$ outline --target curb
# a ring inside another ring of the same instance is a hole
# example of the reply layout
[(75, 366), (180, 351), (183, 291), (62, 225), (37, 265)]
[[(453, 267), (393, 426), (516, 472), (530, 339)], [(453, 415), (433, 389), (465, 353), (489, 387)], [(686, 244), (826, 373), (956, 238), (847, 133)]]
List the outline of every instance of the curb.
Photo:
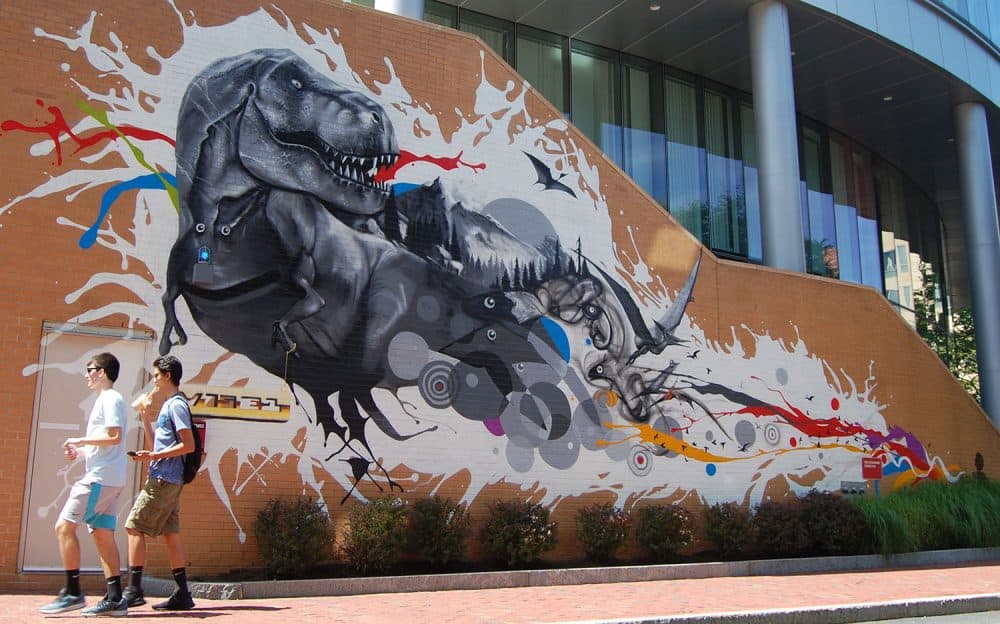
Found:
[(956, 597), (955, 596), (904, 601), (893, 601), (876, 603), (832, 605), (820, 607), (805, 607), (793, 610), (767, 610), (691, 615), (657, 616), (637, 619), (633, 618), (564, 622), (555, 624), (847, 624), (865, 621), (874, 621), (962, 614), (1000, 610), (1000, 594), (987, 594)]
[[(365, 594), (504, 588), (553, 585), (572, 585), (766, 575), (771, 576), (931, 566), (943, 566), (979, 562), (1000, 561), (1000, 548), (945, 550), (898, 554), (888, 557), (874, 555), (633, 566), (504, 571), (471, 573), (240, 582), (233, 583), (189, 582), (190, 591), (197, 598), (226, 600), (360, 595)], [(933, 604), (947, 603), (951, 613), (1000, 610), (1000, 594), (929, 600)], [(805, 622), (801, 619), (783, 619), (782, 612), (799, 617), (803, 610), (788, 612), (766, 611), (757, 619), (734, 619), (731, 613), (726, 620), (664, 618), (644, 620), (615, 620), (623, 624), (633, 622), (697, 622), (701, 624), (717, 621), (754, 623), (758, 622), (789, 623)], [(900, 614), (892, 617), (919, 615), (914, 609), (922, 608), (923, 601), (908, 601), (849, 607), (855, 609), (884, 608)], [(144, 584), (148, 594), (167, 596), (174, 590), (173, 580), (145, 577)], [(851, 621), (843, 619), (809, 619), (810, 623)], [(977, 608), (955, 612), (967, 600)], [(836, 609), (839, 614), (847, 607), (825, 607), (817, 610)], [(749, 617), (755, 614), (741, 613), (740, 617)]]

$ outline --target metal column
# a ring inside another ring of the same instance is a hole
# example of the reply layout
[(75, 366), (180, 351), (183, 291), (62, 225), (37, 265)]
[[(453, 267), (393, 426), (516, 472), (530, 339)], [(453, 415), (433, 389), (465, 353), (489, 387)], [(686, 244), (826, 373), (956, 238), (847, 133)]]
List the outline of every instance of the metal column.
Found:
[(754, 118), (756, 123), (764, 264), (769, 266), (799, 272), (806, 271), (801, 208), (798, 148), (787, 6), (776, 0), (764, 0), (749, 7), (748, 14), (752, 70)]
[(955, 106), (956, 140), (958, 150), (962, 211), (967, 250), (972, 305), (976, 334), (976, 342), (982, 406), (996, 427), (1000, 430), (1000, 233), (986, 111), (983, 105), (978, 103), (963, 103)]
[(424, 8), (424, 0), (375, 0), (374, 4), (374, 8), (386, 12), (407, 17), (418, 20), (423, 20)]

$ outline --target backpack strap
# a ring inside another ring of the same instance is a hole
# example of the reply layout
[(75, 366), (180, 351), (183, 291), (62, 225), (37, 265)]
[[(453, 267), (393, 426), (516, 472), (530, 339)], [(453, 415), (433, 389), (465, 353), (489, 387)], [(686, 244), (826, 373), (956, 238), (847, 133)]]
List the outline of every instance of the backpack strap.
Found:
[[(181, 444), (181, 439), (171, 416), (168, 410), (168, 420), (176, 442)], [(167, 402), (171, 401), (181, 396), (181, 393), (176, 393), (168, 398)], [(193, 432), (193, 421), (191, 421), (191, 429)], [(191, 420), (190, 411), (189, 412), (189, 420)], [(186, 406), (186, 400), (185, 403)]]

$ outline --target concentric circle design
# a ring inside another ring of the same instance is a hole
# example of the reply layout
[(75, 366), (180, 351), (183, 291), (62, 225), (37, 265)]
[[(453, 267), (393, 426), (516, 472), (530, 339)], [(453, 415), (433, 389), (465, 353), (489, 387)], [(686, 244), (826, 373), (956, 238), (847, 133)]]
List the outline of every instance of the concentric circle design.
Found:
[(764, 428), (764, 440), (769, 446), (774, 447), (778, 445), (781, 441), (781, 433), (778, 427), (773, 423), (769, 423)]
[(420, 372), (418, 384), (419, 392), (428, 405), (435, 408), (445, 408), (451, 405), (458, 388), (458, 381), (453, 366), (445, 362), (435, 361), (427, 364)]
[(645, 448), (638, 445), (631, 447), (628, 457), (628, 465), (634, 474), (638, 476), (643, 477), (647, 475), (651, 472), (653, 455)]

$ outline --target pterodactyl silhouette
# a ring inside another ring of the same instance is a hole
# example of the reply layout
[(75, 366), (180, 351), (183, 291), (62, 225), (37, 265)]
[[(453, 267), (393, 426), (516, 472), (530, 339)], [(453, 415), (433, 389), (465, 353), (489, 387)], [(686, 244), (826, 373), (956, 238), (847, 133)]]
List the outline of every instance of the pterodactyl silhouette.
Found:
[(537, 178), (536, 183), (540, 183), (545, 187), (544, 190), (558, 190), (563, 191), (576, 198), (574, 191), (569, 187), (559, 181), (568, 174), (566, 173), (561, 173), (557, 179), (553, 177), (550, 167), (537, 158), (526, 152), (523, 152), (530, 160), (536, 172)]
[(628, 364), (632, 363), (642, 354), (650, 352), (659, 355), (667, 345), (683, 343), (681, 339), (676, 338), (673, 334), (683, 317), (686, 307), (690, 301), (692, 292), (699, 270), (701, 259), (700, 253), (684, 285), (678, 292), (674, 300), (663, 316), (659, 320), (655, 320), (652, 327), (647, 327), (638, 307), (627, 290), (598, 265), (577, 252), (598, 270), (621, 305), (635, 333), (636, 350), (628, 357)]

